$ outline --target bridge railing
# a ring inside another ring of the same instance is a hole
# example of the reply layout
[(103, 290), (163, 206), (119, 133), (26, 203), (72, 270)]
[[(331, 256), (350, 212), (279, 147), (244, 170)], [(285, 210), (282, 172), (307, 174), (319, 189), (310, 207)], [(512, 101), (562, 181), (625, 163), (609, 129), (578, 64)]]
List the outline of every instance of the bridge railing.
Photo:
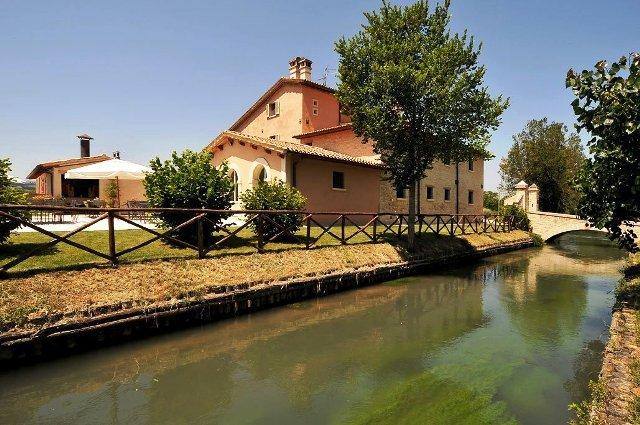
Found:
[[(315, 212), (284, 210), (225, 210), (174, 208), (88, 208), (41, 206), (0, 205), (0, 221), (13, 222), (25, 229), (37, 232), (50, 238), (46, 243), (36, 244), (31, 249), (0, 265), (0, 275), (29, 259), (58, 244), (66, 244), (106, 261), (115, 266), (123, 256), (143, 248), (157, 241), (163, 241), (175, 246), (191, 250), (200, 258), (205, 258), (208, 253), (225, 248), (236, 248), (240, 245), (252, 247), (258, 252), (263, 252), (266, 246), (284, 240), (308, 249), (315, 248), (323, 237), (341, 244), (369, 242), (377, 242), (388, 236), (400, 237), (408, 232), (408, 214), (392, 212)], [(415, 230), (418, 234), (429, 233), (452, 236), (476, 233), (507, 232), (515, 228), (513, 217), (496, 215), (468, 215), (416, 214)], [(128, 247), (118, 249), (118, 239), (121, 235), (117, 223), (131, 229), (142, 230), (150, 235), (149, 239)], [(71, 239), (76, 235), (97, 229), (101, 224), (107, 234), (107, 246), (97, 247)], [(155, 225), (163, 214), (179, 215), (180, 219), (170, 228)], [(57, 226), (66, 226), (66, 230), (57, 232)]]

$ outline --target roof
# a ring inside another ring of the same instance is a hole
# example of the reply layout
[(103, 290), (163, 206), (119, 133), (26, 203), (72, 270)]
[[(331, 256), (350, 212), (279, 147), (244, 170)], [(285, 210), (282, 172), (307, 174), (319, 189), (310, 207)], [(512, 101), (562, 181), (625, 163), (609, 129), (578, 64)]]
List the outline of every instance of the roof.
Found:
[(93, 140), (93, 138), (87, 134), (85, 133), (78, 135), (77, 138), (87, 140)]
[(513, 187), (516, 189), (524, 189), (528, 188), (528, 187), (527, 183), (523, 180), (522, 180)]
[(206, 148), (209, 149), (223, 145), (227, 139), (236, 140), (251, 144), (256, 145), (282, 153), (294, 153), (324, 159), (378, 168), (382, 168), (383, 165), (378, 156), (366, 157), (356, 157), (314, 146), (305, 145), (298, 142), (294, 142), (263, 138), (234, 131), (229, 130), (222, 133), (211, 142)]
[(238, 126), (257, 109), (259, 108), (261, 104), (267, 100), (272, 95), (283, 86), (287, 84), (292, 85), (300, 84), (320, 90), (328, 92), (332, 94), (335, 93), (335, 90), (327, 86), (304, 79), (294, 79), (286, 77), (282, 77), (275, 82), (258, 100), (247, 109), (247, 111), (230, 126), (230, 130), (237, 130)]
[(304, 133), (297, 135), (293, 136), (294, 138), (301, 139), (320, 135), (347, 130), (352, 128), (352, 123), (344, 123), (333, 127), (329, 127)]
[(105, 161), (101, 161), (91, 164), (69, 170), (65, 174), (65, 179), (113, 179), (117, 178), (125, 180), (144, 180), (147, 173), (151, 173), (152, 169), (146, 166), (115, 158)]
[(52, 168), (59, 167), (64, 167), (78, 165), (83, 165), (109, 160), (111, 157), (105, 154), (101, 155), (81, 158), (73, 158), (69, 159), (52, 161), (44, 163), (39, 164), (31, 171), (27, 177), (27, 179), (34, 179), (43, 173)]

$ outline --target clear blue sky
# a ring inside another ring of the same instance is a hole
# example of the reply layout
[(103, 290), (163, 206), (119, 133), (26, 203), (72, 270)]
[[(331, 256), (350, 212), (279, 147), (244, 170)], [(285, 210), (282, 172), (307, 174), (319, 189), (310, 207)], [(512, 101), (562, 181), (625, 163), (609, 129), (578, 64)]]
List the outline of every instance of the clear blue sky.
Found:
[[(314, 60), (314, 78), (320, 77), (324, 68), (335, 68), (338, 62), (332, 44), (341, 34), (352, 35), (363, 21), (362, 11), (378, 8), (378, 1), (226, 1), (0, 1), (0, 157), (9, 157), (14, 165), (14, 174), (23, 178), (37, 162), (76, 156), (79, 151), (76, 135), (85, 131), (95, 138), (91, 153), (122, 151), (122, 158), (142, 163), (157, 155), (164, 159), (173, 150), (200, 149), (235, 120), (277, 78), (287, 73), (287, 59), (300, 54)], [(588, 68), (600, 59), (615, 59), (640, 48), (640, 0), (482, 0), (453, 0), (453, 30), (467, 29), (485, 44), (481, 61), (489, 67), (486, 82), (494, 93), (511, 97), (511, 106), (503, 118), (503, 124), (493, 136), (491, 148), (497, 157), (487, 165), (486, 188), (495, 188), (498, 182), (498, 162), (511, 144), (511, 136), (522, 128), (528, 119), (546, 116), (572, 125), (571, 94), (563, 85), (567, 68)]]

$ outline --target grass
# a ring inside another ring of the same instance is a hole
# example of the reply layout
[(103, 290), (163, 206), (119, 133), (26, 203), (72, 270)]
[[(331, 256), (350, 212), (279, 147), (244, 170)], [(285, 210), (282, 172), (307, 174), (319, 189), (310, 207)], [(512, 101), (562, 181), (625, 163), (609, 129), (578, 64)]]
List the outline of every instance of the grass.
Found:
[[(59, 320), (94, 315), (97, 311), (114, 310), (136, 306), (149, 306), (155, 303), (197, 298), (216, 291), (220, 286), (244, 284), (257, 285), (299, 277), (327, 274), (333, 272), (404, 261), (408, 259), (404, 239), (376, 243), (330, 246), (331, 241), (321, 248), (309, 250), (298, 247), (272, 245), (271, 251), (261, 254), (230, 248), (222, 255), (200, 260), (192, 258), (191, 252), (169, 247), (161, 243), (144, 254), (146, 259), (172, 256), (172, 260), (136, 262), (121, 265), (116, 269), (108, 267), (93, 267), (84, 269), (37, 273), (26, 277), (21, 276), (0, 280), (0, 332), (30, 326), (34, 323), (48, 323)], [(471, 235), (457, 237), (423, 234), (417, 240), (417, 256), (434, 258), (507, 242), (529, 239), (527, 232), (515, 231), (510, 233)], [(67, 248), (61, 246), (59, 252), (45, 254), (60, 256)], [(130, 238), (128, 242), (132, 243), (137, 234), (126, 233)], [(92, 243), (104, 235), (89, 235), (83, 237), (96, 238)], [(58, 257), (56, 261), (68, 261)]]
[[(10, 269), (9, 274), (23, 275), (27, 272), (53, 271), (67, 269), (78, 269), (107, 264), (107, 260), (62, 242), (41, 252)], [(187, 248), (169, 245), (162, 241), (156, 241), (144, 247), (124, 255), (118, 259), (122, 263), (128, 263), (161, 259), (176, 259), (197, 258), (197, 252)], [(26, 253), (51, 240), (49, 237), (37, 232), (13, 233), (8, 245), (0, 246), (0, 264), (4, 264)], [(245, 254), (257, 252), (257, 239), (251, 229), (243, 229), (238, 236), (226, 241), (223, 247), (209, 252), (208, 257), (214, 257), (235, 254)], [(69, 239), (103, 253), (108, 254), (108, 231), (84, 231), (73, 236)], [(153, 237), (153, 235), (143, 230), (116, 230), (116, 250), (120, 251), (137, 245)], [(279, 242), (268, 242), (264, 250), (268, 252), (305, 248), (306, 228), (296, 233), (297, 241)], [(340, 241), (326, 233), (317, 241), (316, 246), (321, 247), (342, 245)], [(351, 244), (368, 243), (372, 242), (366, 234), (359, 233), (347, 242)], [(345, 234), (347, 238), (358, 230), (355, 226), (345, 226)], [(311, 236), (315, 239), (323, 231), (318, 227), (312, 227)], [(330, 230), (339, 237), (342, 231), (338, 225)], [(387, 240), (394, 235), (388, 234), (381, 236), (381, 240)], [(367, 232), (371, 235), (372, 229), (368, 227)]]

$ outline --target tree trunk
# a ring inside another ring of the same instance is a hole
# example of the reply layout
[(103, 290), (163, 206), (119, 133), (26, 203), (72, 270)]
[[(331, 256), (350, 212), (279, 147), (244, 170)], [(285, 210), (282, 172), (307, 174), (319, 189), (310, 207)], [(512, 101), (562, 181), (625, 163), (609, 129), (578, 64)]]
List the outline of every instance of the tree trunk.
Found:
[(414, 182), (409, 185), (408, 214), (408, 231), (407, 235), (408, 249), (411, 253), (414, 249), (415, 245), (415, 225), (416, 203), (416, 183)]

